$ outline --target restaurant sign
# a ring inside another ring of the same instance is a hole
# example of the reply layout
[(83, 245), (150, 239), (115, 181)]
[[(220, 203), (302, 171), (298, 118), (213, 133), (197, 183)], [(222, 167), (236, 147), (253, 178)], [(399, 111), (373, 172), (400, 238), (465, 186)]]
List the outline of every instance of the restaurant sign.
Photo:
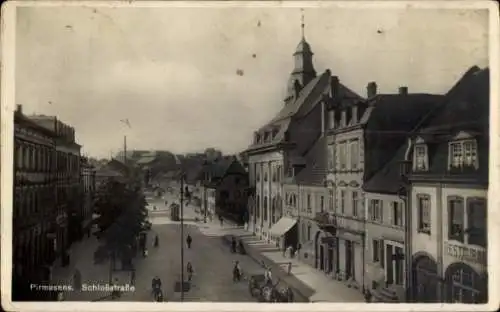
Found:
[(446, 250), (448, 255), (457, 259), (461, 261), (471, 262), (472, 263), (484, 265), (486, 264), (487, 255), (485, 250), (480, 249), (476, 247), (446, 243)]

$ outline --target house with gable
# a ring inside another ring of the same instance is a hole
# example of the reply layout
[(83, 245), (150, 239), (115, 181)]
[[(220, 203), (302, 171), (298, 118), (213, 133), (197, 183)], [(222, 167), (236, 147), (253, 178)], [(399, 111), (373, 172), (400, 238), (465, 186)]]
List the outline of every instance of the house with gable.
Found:
[(468, 70), (452, 89), (447, 93), (442, 104), (434, 110), (432, 114), (422, 122), (410, 138), (405, 158), (405, 166), (402, 173), (407, 179), (407, 202), (411, 212), (407, 217), (407, 228), (409, 256), (406, 265), (411, 267), (411, 273), (409, 277), (411, 302), (485, 303), (488, 299), (487, 226), (489, 167), (489, 119), (490, 113), (489, 82), (489, 68), (481, 69), (475, 66)]
[(328, 108), (328, 128), (327, 132), (329, 163), (327, 179), (334, 205), (333, 210), (318, 216), (318, 222), (329, 229), (325, 235), (329, 237), (324, 239), (325, 243), (334, 245), (333, 276), (338, 280), (343, 281), (349, 286), (364, 292), (371, 287), (367, 278), (365, 263), (367, 241), (365, 228), (367, 220), (380, 222), (379, 207), (369, 207), (367, 216), (365, 206), (365, 196), (362, 186), (390, 161), (407, 139), (408, 134), (424, 116), (433, 109), (441, 97), (436, 95), (408, 93), (408, 87), (400, 87), (397, 94), (378, 94), (376, 82), (370, 82), (367, 86), (367, 98), (340, 102), (332, 100)]
[[(255, 131), (253, 141), (244, 153), (248, 166), (250, 180), (251, 196), (248, 203), (250, 212), (249, 230), (262, 239), (278, 244), (285, 233), (281, 233), (287, 229), (291, 229), (295, 226), (298, 212), (291, 213), (297, 206), (299, 196), (296, 188), (288, 184), (287, 188), (291, 201), (287, 201), (283, 195), (285, 178), (294, 178), (308, 165), (305, 155), (315, 146), (321, 136), (326, 120), (324, 107), (332, 95), (332, 82), (334, 78), (328, 69), (317, 75), (313, 65), (313, 53), (309, 44), (303, 35), (294, 54), (294, 67), (287, 84), (287, 91), (284, 100), (283, 107), (271, 121)], [(343, 85), (338, 83), (335, 98), (354, 96), (353, 92)], [(278, 227), (271, 234), (271, 228), (278, 223)], [(286, 209), (288, 215), (283, 215)]]
[(232, 220), (240, 224), (244, 224), (248, 219), (246, 191), (248, 187), (248, 174), (242, 164), (233, 156), (224, 156), (204, 165), (204, 186), (202, 198), (203, 207), (202, 212), (209, 216), (218, 215)]

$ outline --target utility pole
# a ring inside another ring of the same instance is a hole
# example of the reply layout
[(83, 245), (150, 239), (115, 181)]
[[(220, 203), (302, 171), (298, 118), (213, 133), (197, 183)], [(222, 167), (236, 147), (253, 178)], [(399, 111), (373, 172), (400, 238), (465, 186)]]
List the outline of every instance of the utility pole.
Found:
[(184, 300), (184, 228), (183, 213), (184, 203), (183, 205), (184, 197), (184, 172), (182, 172), (181, 176), (181, 180), (180, 207), (180, 217), (181, 233), (180, 237), (181, 237), (181, 286), (181, 302), (185, 301)]
[(123, 151), (124, 149), (124, 158), (123, 160), (125, 165), (127, 165), (127, 145), (126, 136), (124, 136)]

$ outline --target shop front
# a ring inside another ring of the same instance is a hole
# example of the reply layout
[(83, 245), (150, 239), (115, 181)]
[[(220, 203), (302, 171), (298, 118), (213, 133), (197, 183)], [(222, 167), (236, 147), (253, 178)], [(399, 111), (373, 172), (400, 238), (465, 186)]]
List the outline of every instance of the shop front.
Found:
[(485, 248), (473, 245), (468, 245), (456, 243), (446, 242), (444, 250), (444, 263), (445, 267), (444, 278), (444, 286), (445, 302), (470, 304), (473, 303), (486, 303), (488, 299), (487, 286), (488, 281), (487, 270), (487, 256)]
[(413, 285), (412, 284), (413, 292), (413, 301), (416, 303), (431, 303), (440, 302), (440, 290), (442, 281), (438, 272), (438, 263), (432, 258), (434, 257), (422, 252), (414, 255), (412, 263)]
[(339, 267), (336, 276), (337, 280), (344, 281), (350, 287), (361, 288), (364, 283), (363, 279), (364, 275), (364, 269), (363, 271), (364, 261), (363, 257), (364, 255), (363, 237), (362, 233), (350, 231), (344, 228), (338, 228), (337, 231), (338, 243)]
[(270, 229), (270, 233), (272, 237), (276, 238), (276, 241), (280, 249), (284, 249), (290, 247), (295, 248), (298, 244), (298, 231), (297, 220), (287, 217), (281, 217)]

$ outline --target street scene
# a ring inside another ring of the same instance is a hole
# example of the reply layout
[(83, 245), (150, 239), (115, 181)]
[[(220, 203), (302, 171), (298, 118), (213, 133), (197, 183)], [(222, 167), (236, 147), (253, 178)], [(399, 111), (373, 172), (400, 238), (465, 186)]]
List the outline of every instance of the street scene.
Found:
[(224, 7), (140, 7), (140, 3), (124, 3), (112, 8), (88, 5), (38, 7), (31, 4), (14, 8), (16, 24), (5, 31), (15, 37), (15, 76), (4, 79), (15, 91), (14, 102), (2, 103), (13, 119), (13, 145), (4, 147), (14, 160), (1, 168), (13, 168), (12, 224), (2, 219), (2, 231), (12, 227), (12, 253), (1, 252), (13, 265), (2, 270), (13, 274), (9, 292), (2, 291), (2, 302), (101, 302), (369, 303), (431, 303), (492, 304), (488, 240), (493, 227), (488, 225), (490, 177), (490, 123), (490, 75), (488, 9), (499, 9), (486, 3), (483, 9), (397, 7), (385, 9), (325, 6), (297, 7), (284, 2), (274, 7), (247, 7), (234, 3)]

